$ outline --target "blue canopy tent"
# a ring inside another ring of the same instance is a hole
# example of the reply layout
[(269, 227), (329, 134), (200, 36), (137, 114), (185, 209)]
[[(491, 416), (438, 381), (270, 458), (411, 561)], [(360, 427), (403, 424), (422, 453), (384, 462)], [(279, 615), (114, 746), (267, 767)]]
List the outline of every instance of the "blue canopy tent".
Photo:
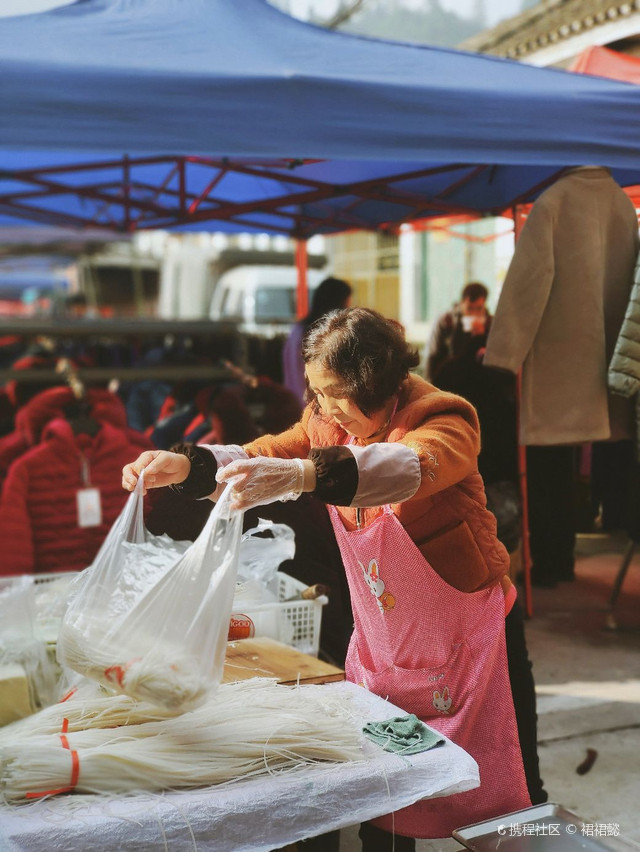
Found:
[(287, 233), (300, 238), (352, 228), (372, 228), (447, 213), (497, 213), (517, 203), (531, 201), (566, 166), (589, 163), (608, 165), (621, 185), (640, 184), (640, 91), (633, 86), (461, 52), (348, 36), (301, 23), (259, 0), (80, 0), (72, 5), (44, 13), (2, 20), (0, 39), (0, 215), (40, 222), (131, 231), (152, 226)]
[(73, 6), (3, 21), (0, 30), (0, 224), (18, 219), (77, 227), (101, 227), (129, 233), (140, 228), (187, 228), (284, 233), (300, 239), (301, 258), (306, 237), (357, 228), (397, 227), (406, 221), (450, 214), (495, 214), (532, 200), (567, 167), (589, 163), (608, 166), (621, 186), (640, 185), (640, 89), (629, 84), (524, 65), (488, 56), (347, 36), (298, 22), (260, 0), (78, 0)]

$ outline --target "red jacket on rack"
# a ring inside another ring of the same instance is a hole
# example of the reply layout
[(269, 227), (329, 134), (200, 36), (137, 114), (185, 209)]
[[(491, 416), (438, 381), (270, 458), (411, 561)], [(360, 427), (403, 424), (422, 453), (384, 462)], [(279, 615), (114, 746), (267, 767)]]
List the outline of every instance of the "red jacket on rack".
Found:
[[(38, 394), (16, 412), (14, 431), (0, 439), (0, 490), (11, 464), (25, 452), (40, 442), (43, 431), (48, 423), (55, 418), (63, 416), (64, 407), (73, 402), (74, 396), (70, 387), (62, 386), (48, 389)], [(86, 398), (90, 416), (100, 422), (107, 422), (118, 428), (128, 430), (134, 443), (139, 444), (142, 449), (149, 449), (153, 446), (143, 434), (128, 429), (125, 408), (121, 399), (110, 391), (98, 387), (86, 390)]]
[[(12, 463), (5, 481), (0, 502), (0, 575), (21, 573), (81, 570), (90, 564), (128, 497), (121, 487), (121, 468), (142, 450), (140, 434), (117, 428), (103, 421), (95, 437), (82, 433), (76, 435), (67, 420), (55, 419), (44, 428), (41, 442)], [(99, 526), (83, 527), (78, 526), (77, 492), (88, 486), (99, 489), (102, 515), (102, 521)]]

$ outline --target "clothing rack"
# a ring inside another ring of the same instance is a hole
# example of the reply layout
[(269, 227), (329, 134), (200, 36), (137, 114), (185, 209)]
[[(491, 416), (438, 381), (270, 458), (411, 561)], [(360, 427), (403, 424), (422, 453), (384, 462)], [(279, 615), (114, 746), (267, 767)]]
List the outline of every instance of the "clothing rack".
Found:
[(630, 471), (630, 481), (628, 495), (628, 505), (627, 532), (629, 539), (619, 567), (612, 586), (607, 605), (606, 628), (613, 630), (619, 629), (615, 615), (615, 608), (627, 574), (637, 547), (640, 542), (640, 462), (636, 459)]
[(86, 396), (86, 392), (84, 384), (81, 380), (76, 369), (68, 358), (60, 358), (56, 364), (55, 373), (62, 375), (72, 391), (75, 400), (80, 401), (84, 400)]
[[(203, 320), (172, 320), (128, 318), (113, 320), (100, 319), (64, 320), (56, 318), (20, 318), (0, 323), (0, 336), (21, 338), (36, 341), (48, 340), (127, 341), (140, 341), (165, 338), (208, 340), (223, 350), (221, 354), (242, 369), (248, 367), (248, 342), (246, 336), (240, 333), (234, 323)], [(88, 384), (92, 382), (107, 382), (114, 378), (123, 381), (138, 381), (147, 379), (172, 380), (198, 379), (215, 381), (228, 379), (229, 371), (219, 365), (184, 365), (75, 367), (75, 373), (79, 380)], [(0, 385), (14, 379), (23, 382), (37, 382), (59, 379), (59, 374), (55, 370), (37, 369), (13, 370), (9, 368), (0, 370)]]
[(631, 562), (637, 543), (634, 539), (630, 539), (614, 582), (608, 603), (608, 607), (611, 612), (614, 608), (616, 603)]

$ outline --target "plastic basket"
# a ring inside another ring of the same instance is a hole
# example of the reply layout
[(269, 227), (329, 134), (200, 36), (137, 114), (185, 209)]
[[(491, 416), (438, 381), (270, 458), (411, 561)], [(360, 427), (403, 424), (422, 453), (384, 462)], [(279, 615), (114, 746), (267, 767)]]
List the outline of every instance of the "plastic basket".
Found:
[(278, 595), (281, 619), (284, 624), (288, 623), (293, 629), (293, 635), (290, 643), (300, 651), (317, 656), (319, 651), (322, 613), (323, 606), (328, 603), (328, 598), (324, 596), (311, 600), (287, 600), (292, 597), (299, 594), (306, 588), (305, 584), (283, 573), (278, 572)]
[(277, 572), (277, 601), (261, 604), (247, 604), (243, 609), (234, 610), (234, 615), (247, 619), (250, 630), (245, 635), (272, 638), (291, 646), (304, 653), (317, 656), (319, 651), (322, 609), (329, 600), (323, 595), (311, 601), (299, 598), (301, 592), (306, 588), (305, 584), (282, 572)]

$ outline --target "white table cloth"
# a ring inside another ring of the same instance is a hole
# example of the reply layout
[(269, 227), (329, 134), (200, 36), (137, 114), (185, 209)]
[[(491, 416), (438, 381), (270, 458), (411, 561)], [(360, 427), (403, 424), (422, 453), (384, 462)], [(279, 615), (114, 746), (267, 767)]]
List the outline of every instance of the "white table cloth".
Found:
[[(390, 754), (363, 737), (363, 760), (330, 767), (315, 766), (265, 778), (241, 780), (229, 785), (160, 794), (143, 793), (133, 796), (119, 797), (66, 795), (15, 807), (0, 805), (0, 851), (5, 852), (129, 852), (241, 852), (266, 852), (310, 836), (352, 825), (405, 807), (423, 798), (448, 795), (474, 788), (479, 784), (478, 766), (471, 756), (447, 739), (444, 745), (409, 757)], [(364, 723), (405, 714), (402, 710), (359, 687), (346, 682), (327, 684), (323, 687), (350, 697)]]

